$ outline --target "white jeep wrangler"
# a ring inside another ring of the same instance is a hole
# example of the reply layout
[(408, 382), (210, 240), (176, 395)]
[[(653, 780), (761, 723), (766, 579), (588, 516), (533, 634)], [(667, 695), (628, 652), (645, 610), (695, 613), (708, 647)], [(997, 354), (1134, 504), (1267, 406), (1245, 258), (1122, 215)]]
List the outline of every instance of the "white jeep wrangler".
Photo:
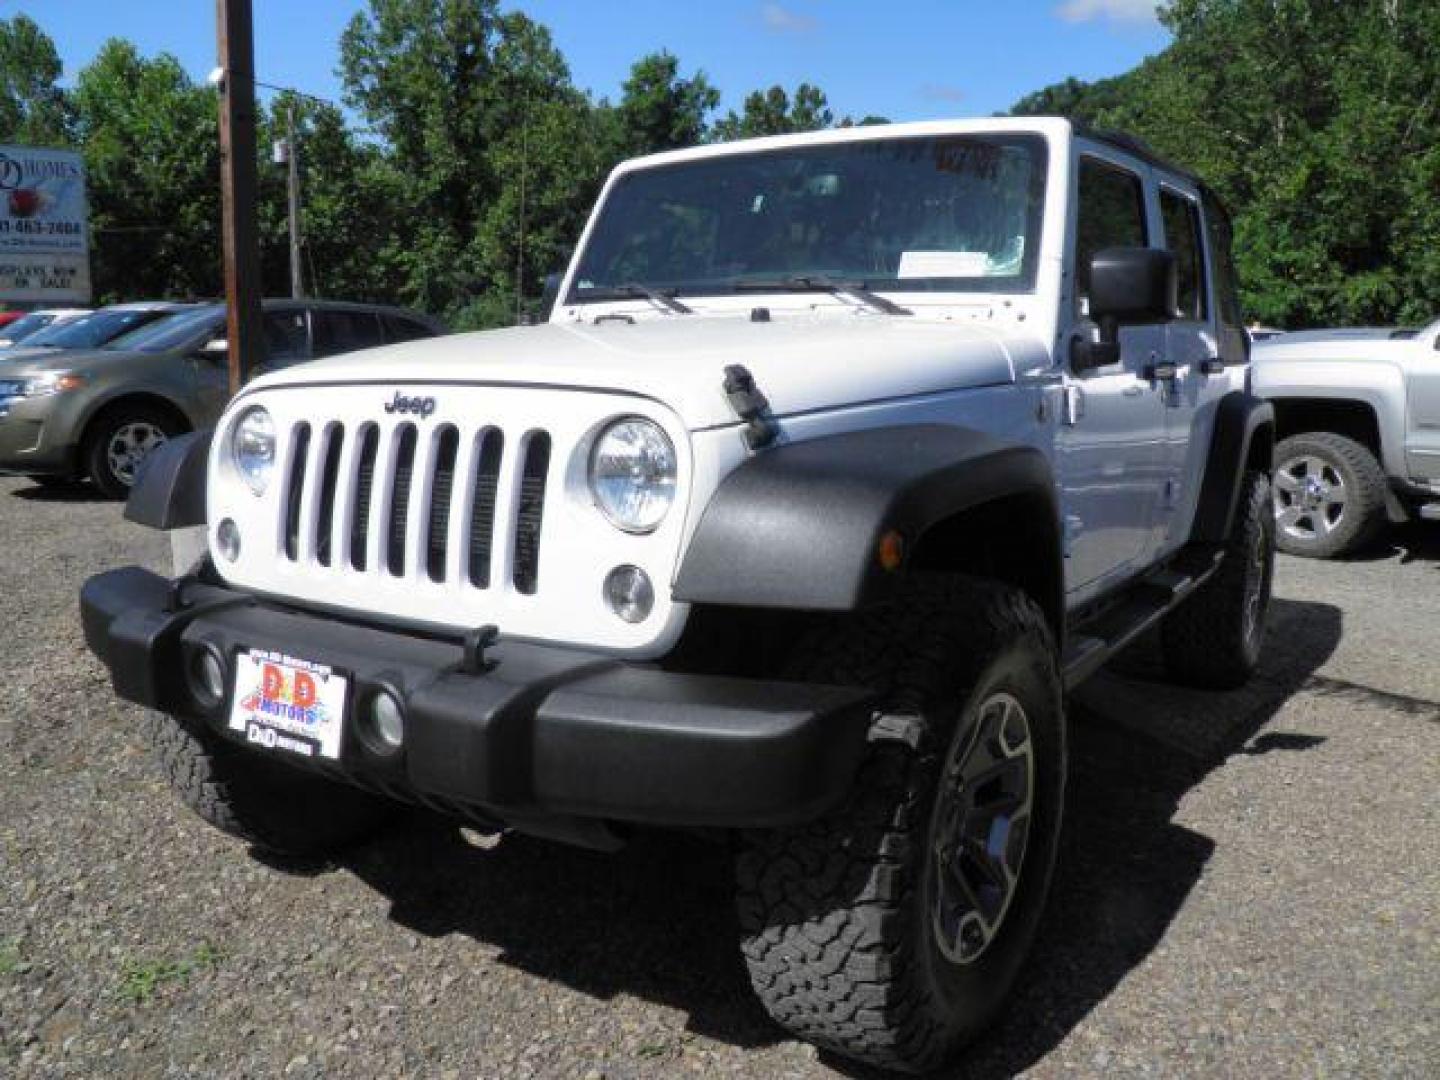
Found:
[(1272, 409), (1251, 395), (1223, 210), (1198, 181), (1125, 138), (1084, 136), (1062, 120), (988, 120), (843, 130), (675, 152), (620, 165), (608, 182), (544, 325), (411, 343), (314, 363), (256, 380), (232, 403), (214, 433), (173, 442), (152, 458), (126, 513), (161, 530), (204, 525), (209, 554), (174, 582), (132, 567), (91, 578), (81, 597), (87, 640), (124, 698), (151, 708), (150, 735), (181, 798), (213, 824), (264, 847), (309, 852), (359, 840), (402, 800), (479, 824), (608, 848), (639, 826), (694, 829), (734, 844), (743, 950), (756, 992), (779, 1023), (824, 1047), (883, 1066), (922, 1070), (947, 1058), (995, 1014), (1034, 938), (1056, 853), (1066, 780), (1065, 692), (1154, 624), (1173, 678), (1200, 687), (1236, 687), (1256, 668), (1273, 573)]

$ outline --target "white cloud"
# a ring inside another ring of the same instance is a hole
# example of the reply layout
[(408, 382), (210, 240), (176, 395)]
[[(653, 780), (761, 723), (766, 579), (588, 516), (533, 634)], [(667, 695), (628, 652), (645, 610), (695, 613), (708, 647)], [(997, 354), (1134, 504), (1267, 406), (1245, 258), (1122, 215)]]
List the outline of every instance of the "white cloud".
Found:
[(1160, 0), (1065, 0), (1055, 10), (1055, 15), (1065, 21), (1075, 23), (1105, 20), (1120, 22), (1155, 22)]
[(766, 3), (761, 6), (760, 12), (762, 22), (767, 30), (776, 33), (807, 33), (817, 29), (818, 23), (816, 19), (808, 15), (793, 11), (777, 3)]

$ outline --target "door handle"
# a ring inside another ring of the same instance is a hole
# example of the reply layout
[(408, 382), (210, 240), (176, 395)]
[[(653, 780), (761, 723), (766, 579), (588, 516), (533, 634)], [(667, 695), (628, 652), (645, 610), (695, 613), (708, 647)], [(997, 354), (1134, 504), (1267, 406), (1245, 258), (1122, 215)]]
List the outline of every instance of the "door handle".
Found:
[(1166, 361), (1157, 361), (1147, 365), (1144, 370), (1144, 377), (1151, 382), (1173, 382), (1178, 376), (1179, 371), (1178, 367), (1174, 362)]

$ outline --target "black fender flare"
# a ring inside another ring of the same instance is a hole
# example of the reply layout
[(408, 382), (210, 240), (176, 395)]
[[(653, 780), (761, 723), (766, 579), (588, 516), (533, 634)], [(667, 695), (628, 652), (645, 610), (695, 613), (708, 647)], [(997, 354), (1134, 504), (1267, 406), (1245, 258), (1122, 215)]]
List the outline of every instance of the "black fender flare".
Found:
[(1196, 543), (1223, 544), (1230, 535), (1243, 477), (1257, 449), (1262, 453), (1266, 473), (1272, 469), (1275, 440), (1275, 411), (1271, 403), (1245, 390), (1235, 390), (1224, 395), (1219, 402), (1191, 537)]
[(169, 440), (145, 458), (127, 501), (124, 516), (132, 522), (159, 530), (171, 530), (207, 524), (207, 466), (214, 430), (204, 430), (183, 435)]
[(881, 538), (898, 530), (909, 552), (930, 527), (967, 510), (1019, 493), (1033, 497), (1046, 507), (1055, 565), (1046, 579), (1055, 581), (1058, 595), (1035, 598), (1056, 619), (1063, 610), (1063, 573), (1052, 467), (1039, 449), (966, 428), (932, 424), (862, 430), (777, 446), (746, 461), (723, 480), (704, 511), (681, 563), (672, 594), (677, 600), (694, 603), (827, 612), (850, 612), (885, 600), (903, 573), (885, 570), (878, 557)]

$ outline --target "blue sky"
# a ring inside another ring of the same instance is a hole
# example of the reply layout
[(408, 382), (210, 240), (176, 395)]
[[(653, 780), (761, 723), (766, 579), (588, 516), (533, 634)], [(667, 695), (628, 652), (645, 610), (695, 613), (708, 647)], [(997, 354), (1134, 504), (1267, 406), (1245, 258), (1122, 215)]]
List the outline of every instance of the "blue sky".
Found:
[[(724, 107), (737, 107), (748, 91), (778, 83), (788, 87), (809, 80), (825, 90), (837, 115), (876, 113), (898, 120), (983, 115), (1006, 108), (1025, 93), (1070, 75), (1088, 79), (1119, 73), (1165, 46), (1168, 37), (1154, 17), (1154, 0), (609, 0), (517, 0), (504, 6), (518, 8), (550, 28), (579, 86), (614, 99), (634, 58), (663, 47), (679, 56), (686, 72), (703, 69), (724, 94)], [(0, 0), (0, 18), (23, 12), (33, 17), (58, 44), (69, 77), (92, 58), (106, 37), (127, 36), (147, 54), (169, 51), (199, 80), (214, 66), (214, 0)], [(259, 77), (335, 100), (342, 96), (335, 69), (339, 34), (365, 0), (254, 0)]]

